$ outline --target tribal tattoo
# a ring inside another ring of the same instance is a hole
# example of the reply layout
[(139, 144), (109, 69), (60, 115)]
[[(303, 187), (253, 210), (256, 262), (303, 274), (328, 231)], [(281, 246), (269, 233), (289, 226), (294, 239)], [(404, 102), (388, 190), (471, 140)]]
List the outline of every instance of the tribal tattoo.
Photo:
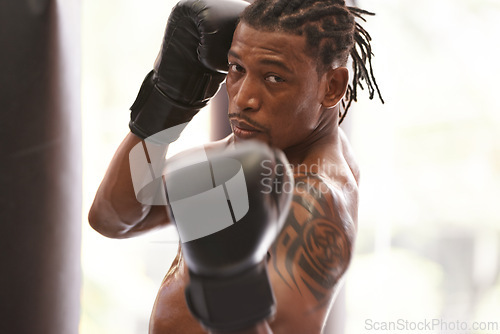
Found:
[(295, 178), (295, 192), (289, 216), (281, 233), (271, 249), (272, 257), (272, 264), (279, 275), (290, 288), (298, 290), (302, 295), (306, 290), (314, 296), (318, 303), (319, 308), (329, 303), (335, 288), (345, 272), (350, 261), (355, 234), (354, 225), (345, 205), (333, 191), (318, 176), (302, 175)]

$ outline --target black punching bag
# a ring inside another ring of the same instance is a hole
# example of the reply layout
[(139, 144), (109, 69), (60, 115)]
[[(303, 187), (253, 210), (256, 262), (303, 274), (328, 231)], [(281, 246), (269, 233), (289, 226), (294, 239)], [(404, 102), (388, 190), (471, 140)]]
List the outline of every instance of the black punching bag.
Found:
[(81, 213), (81, 142), (80, 117), (80, 0), (0, 0), (0, 254), (0, 333), (25, 334), (65, 334), (78, 333), (81, 275), (80, 263)]

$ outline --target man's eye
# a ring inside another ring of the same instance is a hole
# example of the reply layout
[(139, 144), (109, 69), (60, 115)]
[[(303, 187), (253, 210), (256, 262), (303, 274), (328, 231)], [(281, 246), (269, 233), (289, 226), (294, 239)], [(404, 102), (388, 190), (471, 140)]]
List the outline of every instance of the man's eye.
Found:
[(235, 72), (240, 72), (240, 73), (244, 72), (244, 68), (241, 66), (237, 64), (231, 63), (229, 65), (229, 70)]
[(266, 77), (266, 80), (273, 83), (277, 83), (284, 82), (285, 80), (278, 76), (274, 75), (270, 75)]

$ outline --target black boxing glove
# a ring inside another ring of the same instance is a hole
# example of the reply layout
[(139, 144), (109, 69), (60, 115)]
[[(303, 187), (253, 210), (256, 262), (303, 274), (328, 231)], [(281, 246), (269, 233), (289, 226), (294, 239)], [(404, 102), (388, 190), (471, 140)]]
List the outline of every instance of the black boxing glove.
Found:
[(239, 15), (249, 3), (241, 0), (182, 0), (173, 9), (169, 17), (161, 49), (154, 65), (154, 69), (146, 76), (136, 99), (131, 108), (131, 119), (129, 125), (131, 131), (143, 139), (170, 127), (189, 122), (196, 113), (207, 104), (209, 99), (216, 94), (227, 72), (227, 53), (230, 47)]
[(187, 304), (191, 312), (203, 326), (211, 330), (232, 331), (245, 329), (273, 315), (275, 308), (275, 300), (267, 273), (267, 252), (282, 228), (289, 209), (293, 188), (293, 178), (287, 159), (283, 153), (260, 142), (246, 141), (237, 145), (235, 149), (193, 151), (172, 160), (165, 179), (172, 216), (180, 236), (183, 255), (189, 270), (190, 280), (185, 292)]

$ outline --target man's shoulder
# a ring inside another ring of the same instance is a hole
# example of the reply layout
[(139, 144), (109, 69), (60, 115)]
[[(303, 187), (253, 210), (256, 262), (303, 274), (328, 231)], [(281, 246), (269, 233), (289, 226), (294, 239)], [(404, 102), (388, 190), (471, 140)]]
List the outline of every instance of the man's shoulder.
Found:
[(290, 303), (300, 301), (299, 309), (308, 314), (320, 314), (328, 308), (343, 276), (349, 265), (351, 259), (356, 232), (355, 224), (343, 195), (331, 183), (327, 178), (314, 174), (301, 173), (295, 175), (295, 189), (290, 211), (282, 231), (271, 248), (271, 273), (276, 286), (281, 285), (284, 292), (277, 296)]
[(360, 174), (360, 169), (354, 154), (353, 150), (349, 141), (343, 130), (339, 128), (339, 136), (342, 152), (343, 157), (345, 160), (350, 170), (354, 177), (357, 184), (359, 184)]
[(333, 224), (340, 224), (344, 226), (351, 225), (355, 225), (357, 216), (357, 185), (353, 182), (345, 181), (345, 179), (341, 181), (331, 177), (313, 173), (294, 173), (295, 184), (293, 206), (293, 210), (306, 210), (310, 220), (321, 218)]

